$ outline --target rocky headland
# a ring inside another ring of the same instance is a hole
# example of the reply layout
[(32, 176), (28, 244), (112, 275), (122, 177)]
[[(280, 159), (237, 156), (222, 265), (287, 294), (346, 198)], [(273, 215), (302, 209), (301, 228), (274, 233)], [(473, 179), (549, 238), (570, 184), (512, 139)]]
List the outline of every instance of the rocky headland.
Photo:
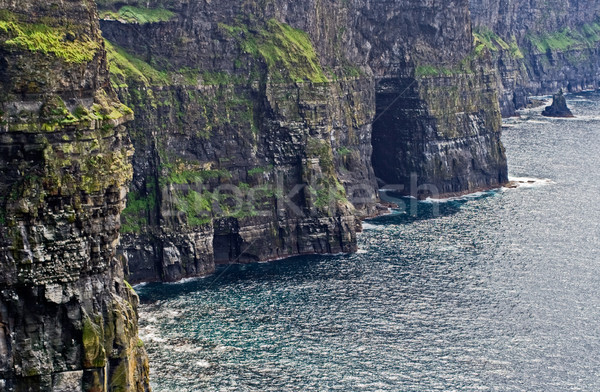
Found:
[(213, 273), (218, 264), (254, 262), (302, 254), (354, 252), (361, 219), (379, 214), (388, 208), (379, 201), (378, 189), (385, 185), (417, 198), (440, 197), (499, 187), (507, 182), (507, 163), (501, 140), (501, 114), (510, 115), (527, 104), (527, 96), (598, 88), (600, 61), (600, 1), (542, 2), (476, 0), (447, 2), (353, 0), (256, 2), (164, 0), (71, 0), (56, 2), (0, 0), (0, 389), (10, 391), (148, 391), (148, 362), (137, 332), (136, 295), (127, 282), (170, 281)]
[(149, 17), (146, 3), (100, 2), (101, 27), (109, 49), (112, 82), (121, 100), (134, 109), (136, 118), (129, 129), (135, 147), (134, 178), (123, 220), (121, 251), (129, 261), (131, 281), (172, 280), (211, 273), (218, 263), (249, 262), (301, 254), (350, 252), (356, 249), (356, 231), (360, 229), (359, 219), (379, 213), (378, 185), (391, 184), (402, 186), (404, 194), (443, 195), (496, 187), (507, 181), (506, 161), (500, 139), (501, 120), (495, 86), (495, 73), (488, 52), (473, 42), (467, 1), (444, 5), (398, 1), (390, 3), (333, 1), (326, 4), (307, 0), (289, 4), (284, 2), (263, 7), (253, 3), (202, 3), (192, 6), (180, 1), (152, 5), (156, 18)]
[(548, 1), (544, 0), (522, 1), (470, 0), (470, 6), (473, 22), (475, 39), (489, 48), (497, 71), (497, 79), (501, 111), (504, 116), (515, 115), (517, 109), (528, 106), (528, 96), (539, 96), (553, 94), (562, 89), (567, 93), (598, 89), (600, 81), (600, 0)]
[(1, 0), (0, 5), (0, 239), (0, 391), (148, 391), (148, 362), (143, 345), (137, 335), (137, 295), (124, 279), (123, 266), (115, 253), (119, 237), (120, 218), (132, 173), (130, 161), (133, 149), (125, 127), (133, 118), (133, 112), (119, 101), (110, 84), (106, 56), (94, 2), (86, 0), (47, 3), (30, 0), (14, 1)]

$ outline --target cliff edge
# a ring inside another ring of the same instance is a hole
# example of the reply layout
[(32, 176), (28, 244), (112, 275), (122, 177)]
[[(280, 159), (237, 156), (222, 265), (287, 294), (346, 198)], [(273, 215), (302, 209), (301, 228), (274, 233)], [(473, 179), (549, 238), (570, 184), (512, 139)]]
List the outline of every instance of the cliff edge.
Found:
[(137, 117), (129, 128), (135, 148), (134, 178), (123, 220), (124, 235), (121, 250), (128, 260), (131, 281), (169, 281), (212, 273), (216, 264), (276, 259), (299, 254), (354, 252), (359, 219), (379, 214), (378, 182), (402, 186), (402, 193), (439, 196), (496, 187), (507, 181), (506, 159), (500, 140), (500, 117), (490, 57), (473, 46), (467, 1), (434, 6), (426, 2), (315, 1), (271, 2), (264, 6), (250, 2), (204, 2), (191, 5), (184, 1), (154, 2), (106, 0), (99, 2), (102, 32), (108, 44), (112, 83), (122, 101), (134, 109)]
[(122, 264), (116, 257), (116, 246), (119, 238), (120, 214), (125, 205), (126, 189), (132, 173), (130, 159), (133, 152), (124, 125), (133, 119), (133, 112), (118, 100), (110, 85), (105, 51), (99, 28), (96, 7), (92, 1), (82, 0), (53, 3), (1, 0), (0, 5), (0, 370), (0, 390), (8, 391), (148, 391), (148, 363), (144, 348), (137, 336), (137, 296), (124, 280)]

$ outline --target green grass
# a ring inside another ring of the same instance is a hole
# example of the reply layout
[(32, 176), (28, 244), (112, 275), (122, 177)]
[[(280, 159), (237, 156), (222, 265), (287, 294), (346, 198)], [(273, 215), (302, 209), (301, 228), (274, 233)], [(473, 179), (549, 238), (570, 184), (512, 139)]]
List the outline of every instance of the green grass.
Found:
[(202, 72), (202, 78), (205, 85), (217, 86), (243, 84), (247, 79), (237, 76), (233, 76), (226, 72)]
[(177, 184), (193, 184), (205, 182), (205, 180), (223, 178), (231, 178), (231, 173), (225, 169), (209, 170), (200, 170), (176, 169), (173, 165), (167, 164), (162, 166), (168, 169), (168, 174), (166, 178), (160, 180), (164, 183)]
[(445, 67), (441, 67), (430, 65), (417, 65), (415, 72), (415, 77), (427, 77), (446, 76), (450, 76), (456, 73), (456, 70), (450, 69)]
[(510, 42), (509, 47), (510, 56), (516, 59), (521, 59), (525, 58), (517, 42), (515, 37), (512, 38), (514, 39)]
[(536, 35), (531, 34), (527, 37), (537, 52), (544, 53), (550, 50), (557, 50), (562, 51), (577, 47), (580, 42), (573, 38), (570, 29), (564, 29), (560, 31), (551, 33), (550, 34)]
[(491, 30), (484, 27), (479, 27), (473, 30), (475, 49), (476, 54), (480, 54), (486, 48), (492, 52), (503, 50), (509, 52), (510, 56), (516, 59), (521, 59), (524, 57), (519, 47), (515, 37), (513, 35), (511, 42), (508, 43)]
[(156, 208), (156, 197), (153, 191), (146, 196), (141, 196), (135, 192), (129, 192), (127, 196), (127, 205), (121, 214), (121, 233), (125, 234), (132, 233), (138, 233), (142, 231), (142, 228), (148, 224), (148, 218), (147, 220), (148, 213)]
[[(125, 87), (132, 87), (129, 85), (134, 85), (146, 87), (153, 86), (167, 86), (184, 84), (190, 86), (197, 86), (200, 75), (216, 78), (217, 84), (222, 82), (225, 76), (221, 75), (217, 77), (211, 73), (202, 74), (200, 70), (191, 68), (181, 68), (177, 70), (160, 70), (153, 65), (113, 43), (105, 39), (105, 46), (107, 53), (112, 83), (114, 88)], [(238, 80), (233, 77), (229, 77), (229, 80)]]
[(273, 166), (271, 164), (270, 166), (264, 167), (256, 167), (249, 170), (248, 170), (247, 174), (250, 176), (258, 175), (263, 174), (267, 172), (271, 172), (273, 170)]
[(176, 208), (185, 214), (188, 225), (193, 226), (200, 226), (209, 223), (211, 219), (212, 205), (212, 195), (208, 192), (201, 194), (195, 191), (188, 191), (186, 195), (178, 194), (176, 200)]
[(56, 57), (68, 63), (76, 63), (78, 64), (90, 62), (95, 56), (101, 46), (96, 37), (91, 37), (85, 34), (78, 34), (72, 31), (69, 31), (67, 27), (57, 26), (51, 26), (39, 23), (28, 23), (20, 21), (17, 16), (7, 11), (0, 12), (0, 46), (17, 49), (27, 50), (33, 52), (39, 52)]
[(504, 40), (492, 31), (484, 27), (478, 27), (473, 31), (473, 35), (475, 40), (475, 45), (483, 44), (486, 47), (491, 51), (497, 51), (502, 49), (507, 50), (511, 47)]
[(340, 156), (344, 156), (348, 155), (353, 151), (349, 149), (348, 148), (344, 146), (339, 148), (338, 147), (337, 151)]
[(565, 28), (558, 31), (541, 34), (531, 34), (527, 35), (527, 39), (532, 45), (535, 51), (539, 53), (544, 53), (548, 51), (565, 51), (577, 49), (583, 49), (596, 46), (600, 40), (600, 20), (592, 23), (582, 25), (575, 29)]
[(287, 81), (302, 82), (308, 81), (316, 83), (329, 82), (323, 71), (309, 36), (303, 31), (292, 27), (271, 18), (263, 28), (249, 30), (248, 26), (242, 24), (234, 26), (219, 24), (221, 29), (237, 40), (244, 52), (256, 58), (261, 58), (266, 64), (272, 79), (276, 82), (283, 82)]
[(130, 54), (120, 47), (105, 40), (105, 44), (111, 75), (111, 79), (115, 85), (119, 85), (135, 83), (145, 86), (157, 85), (158, 86), (168, 85), (171, 81), (167, 72), (158, 70), (143, 60), (135, 56)]
[(175, 18), (176, 14), (168, 10), (161, 8), (157, 8), (153, 9), (149, 8), (143, 8), (131, 6), (124, 6), (116, 12), (110, 11), (102, 11), (100, 15), (101, 19), (105, 19), (116, 20), (127, 23), (135, 23), (140, 24), (164, 22), (169, 21)]

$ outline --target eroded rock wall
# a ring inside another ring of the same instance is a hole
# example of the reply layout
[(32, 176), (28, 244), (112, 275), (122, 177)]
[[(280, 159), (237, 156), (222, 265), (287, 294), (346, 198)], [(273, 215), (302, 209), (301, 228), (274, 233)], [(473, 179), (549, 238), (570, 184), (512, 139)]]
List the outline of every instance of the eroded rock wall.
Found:
[(556, 93), (560, 88), (572, 92), (599, 88), (600, 77), (600, 2), (593, 0), (568, 1), (472, 0), (470, 6), (475, 26), (476, 39), (486, 44), (492, 53), (497, 70), (500, 102), (503, 115), (509, 116), (515, 114), (515, 109), (525, 106), (529, 95), (544, 95)]
[(488, 52), (474, 46), (467, 1), (439, 2), (397, 1), (383, 2), (367, 2), (360, 10), (363, 16), (360, 30), (369, 48), (369, 63), (376, 77), (377, 108), (373, 131), (373, 163), (376, 174), (385, 186), (416, 197), (439, 197), (498, 187), (507, 181), (506, 159), (500, 139), (500, 117), (493, 69)]
[(116, 257), (116, 246), (119, 238), (120, 214), (125, 205), (126, 189), (132, 173), (130, 159), (133, 152), (124, 125), (133, 118), (131, 110), (119, 102), (109, 83), (107, 63), (94, 2), (75, 0), (53, 3), (1, 0), (0, 6), (0, 391), (148, 391), (148, 364), (143, 345), (137, 337), (137, 296), (123, 279), (123, 265)]
[(134, 185), (124, 219), (123, 253), (128, 257), (132, 280), (173, 280), (210, 273), (218, 263), (245, 262), (274, 259), (298, 254), (354, 252), (359, 218), (376, 214), (377, 189), (371, 164), (371, 124), (374, 113), (374, 83), (368, 68), (352, 63), (341, 42), (352, 37), (344, 31), (349, 12), (340, 3), (301, 2), (293, 4), (248, 2), (231, 4), (201, 3), (187, 6), (170, 4), (171, 17), (161, 22), (137, 23), (124, 19), (122, 8), (105, 3), (101, 29), (113, 46), (113, 82), (123, 100), (137, 112), (132, 135), (136, 147)]
[(358, 219), (379, 213), (376, 177), (386, 183), (403, 184), (407, 194), (413, 173), (421, 189), (437, 187), (439, 195), (494, 187), (506, 181), (506, 164), (499, 137), (499, 117), (488, 56), (474, 54), (467, 1), (441, 5), (428, 2), (393, 1), (383, 2), (360, 1), (232, 2), (121, 2), (100, 0), (103, 34), (110, 44), (112, 82), (122, 99), (137, 112), (134, 126), (130, 128), (136, 150), (133, 186), (123, 218), (125, 235), (121, 251), (127, 256), (132, 280), (174, 280), (213, 272), (216, 264), (273, 259), (297, 254), (353, 252)]

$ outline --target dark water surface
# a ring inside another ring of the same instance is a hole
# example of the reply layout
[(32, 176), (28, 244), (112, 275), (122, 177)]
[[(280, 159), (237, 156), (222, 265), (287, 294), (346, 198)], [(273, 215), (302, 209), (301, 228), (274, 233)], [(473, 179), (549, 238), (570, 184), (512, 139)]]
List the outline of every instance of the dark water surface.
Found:
[(404, 211), (366, 223), (360, 238), (360, 253), (348, 256), (302, 257), (266, 264), (230, 267), (211, 277), (180, 284), (152, 284), (136, 287), (140, 297), (141, 334), (150, 355), (153, 391), (600, 391), (600, 95), (590, 93), (567, 97), (577, 119), (561, 120), (541, 118), (538, 110), (524, 112), (522, 118), (509, 120), (503, 136), (512, 176), (538, 179), (534, 183), (515, 189), (506, 189), (442, 203), (419, 203), (417, 215)]

